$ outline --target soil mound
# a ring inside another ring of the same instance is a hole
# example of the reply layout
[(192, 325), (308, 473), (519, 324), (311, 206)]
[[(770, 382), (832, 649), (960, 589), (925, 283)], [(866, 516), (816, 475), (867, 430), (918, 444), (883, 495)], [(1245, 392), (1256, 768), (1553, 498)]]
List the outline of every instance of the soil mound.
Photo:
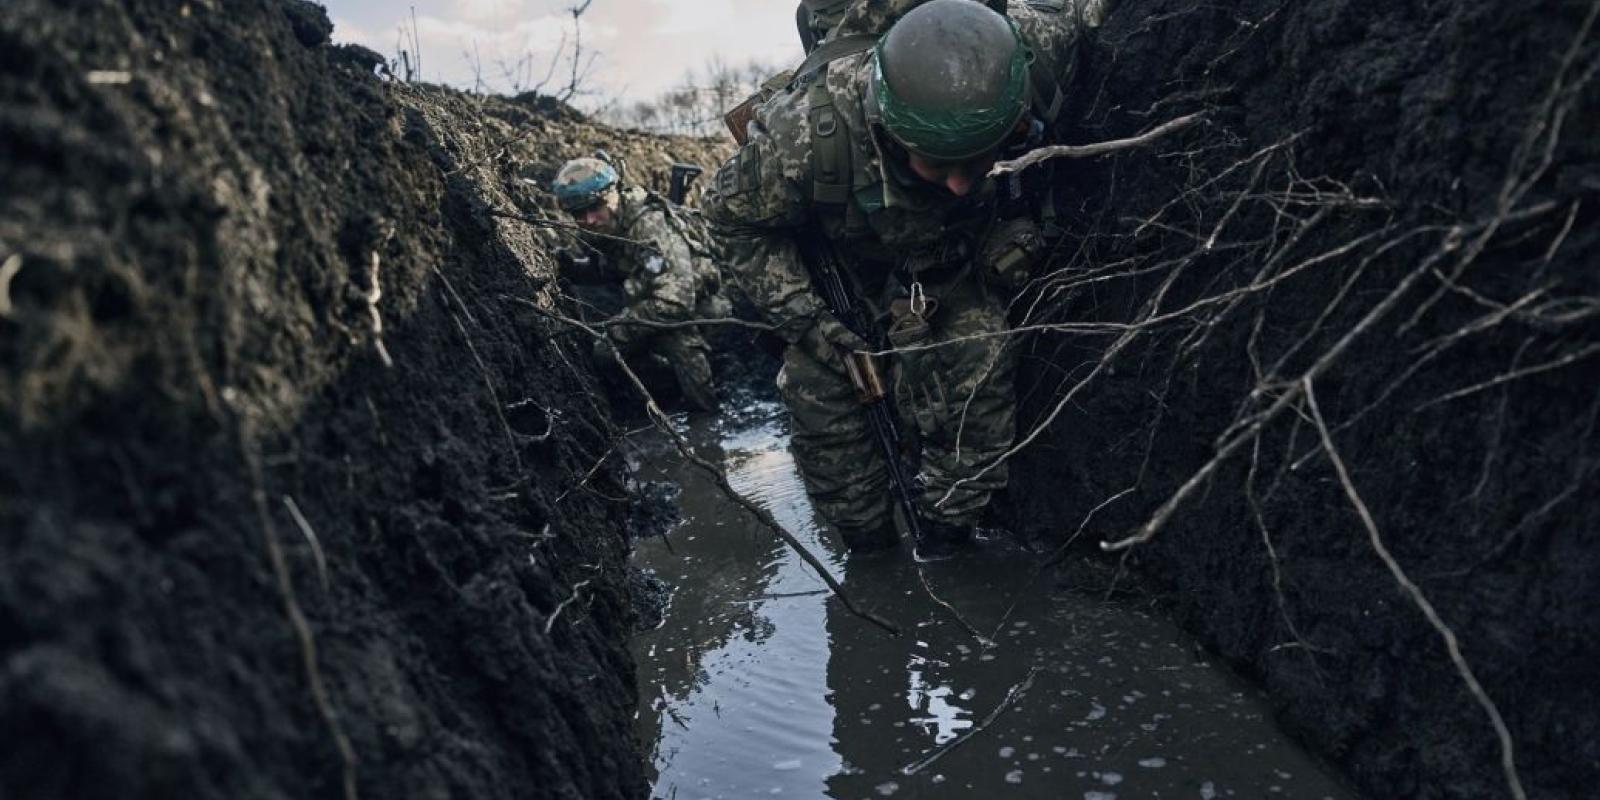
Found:
[(551, 217), (542, 186), (562, 160), (602, 146), (630, 157), (639, 178), (660, 180), (668, 160), (715, 161), (714, 145), (608, 131), (536, 102), (489, 100), (377, 78), (375, 53), (327, 44), (331, 26), (320, 7), (296, 0), (62, 3), (15, 0), (0, 17), (0, 582), (0, 793), (7, 797), (622, 797), (646, 791), (630, 726), (634, 675), (623, 644), (633, 622), (625, 564), (629, 520), (612, 428), (586, 366), (587, 344), (553, 327), (525, 304), (549, 302), (553, 249), (567, 235)]
[[(1057, 165), (1056, 179), (1076, 201), (1068, 216), (1072, 245), (1017, 318), (1048, 326), (1030, 345), (1027, 433), (1039, 431), (1014, 492), (1043, 532), (1065, 537), (1089, 520), (1081, 545), (1145, 534), (1149, 542), (1120, 552), (1171, 590), (1170, 599), (1206, 640), (1272, 689), (1286, 720), (1377, 797), (1508, 797), (1507, 750), (1528, 797), (1584, 797), (1600, 778), (1600, 691), (1588, 676), (1600, 653), (1600, 501), (1600, 138), (1600, 45), (1593, 2), (1538, 2), (1512, 13), (1481, 0), (1406, 5), (1356, 0), (1303, 4), (1132, 0), (1115, 5), (1074, 93), (1077, 142), (1117, 139), (1196, 111), (1206, 122), (1145, 149)], [(1418, 604), (1424, 596), (1460, 644), (1460, 666)], [(1486, 699), (1506, 725), (1499, 737)]]

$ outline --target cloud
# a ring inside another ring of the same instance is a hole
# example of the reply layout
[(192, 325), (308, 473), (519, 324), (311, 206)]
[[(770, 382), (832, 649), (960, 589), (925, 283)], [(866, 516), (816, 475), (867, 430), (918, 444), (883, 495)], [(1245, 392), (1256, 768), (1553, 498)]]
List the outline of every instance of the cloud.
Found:
[(335, 42), (342, 43), (356, 44), (376, 49), (377, 42), (375, 37), (369, 32), (339, 17), (332, 17), (331, 21), (334, 27), (332, 38)]
[(652, 4), (660, 7), (666, 15), (655, 29), (655, 33), (669, 35), (700, 33), (715, 30), (741, 18), (733, 0), (649, 0)]
[[(597, 0), (581, 21), (585, 55), (598, 55), (586, 87), (603, 97), (648, 98), (682, 82), (687, 70), (700, 70), (712, 58), (738, 65), (753, 59), (778, 65), (798, 61), (799, 49), (793, 26), (794, 0)], [(570, 40), (572, 16), (564, 10), (574, 0), (416, 0), (417, 25), (426, 81), (504, 92), (517, 82), (523, 89), (543, 78), (566, 32)], [(404, 45), (399, 30), (412, 28), (409, 5), (374, 0), (328, 0), (335, 17), (335, 40), (364, 45), (394, 60), (401, 48), (412, 50), (408, 34)], [(534, 62), (515, 80), (505, 78), (502, 64), (515, 66), (531, 54)], [(563, 54), (557, 72), (565, 73), (570, 50)]]
[[(572, 27), (571, 14), (542, 10), (550, 4), (523, 0), (451, 0), (446, 7), (415, 17), (416, 46), (412, 45), (412, 19), (408, 11), (396, 8), (390, 22), (358, 26), (342, 18), (334, 18), (335, 40), (363, 45), (396, 60), (400, 50), (420, 50), (423, 58), (423, 80), (465, 87), (477, 86), (496, 91), (524, 89), (543, 78), (557, 54), (564, 63), (570, 56)], [(585, 50), (596, 52), (618, 38), (618, 31), (613, 27), (584, 19), (583, 36)], [(513, 78), (505, 73), (520, 67), (520, 74)]]

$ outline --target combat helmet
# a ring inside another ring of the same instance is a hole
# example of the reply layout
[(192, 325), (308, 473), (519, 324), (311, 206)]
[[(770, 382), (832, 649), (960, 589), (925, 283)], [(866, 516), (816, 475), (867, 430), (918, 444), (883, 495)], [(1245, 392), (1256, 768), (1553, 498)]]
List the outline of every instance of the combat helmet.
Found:
[(1008, 138), (1031, 105), (1030, 68), (1033, 56), (1011, 19), (974, 0), (928, 0), (899, 18), (874, 48), (872, 78), (868, 85), (866, 109), (872, 122), (908, 151), (937, 162), (965, 161), (993, 151)]
[(561, 208), (571, 214), (594, 206), (606, 200), (607, 194), (618, 186), (620, 177), (616, 169), (609, 163), (599, 158), (587, 157), (570, 160), (561, 167), (552, 183), (552, 190)]

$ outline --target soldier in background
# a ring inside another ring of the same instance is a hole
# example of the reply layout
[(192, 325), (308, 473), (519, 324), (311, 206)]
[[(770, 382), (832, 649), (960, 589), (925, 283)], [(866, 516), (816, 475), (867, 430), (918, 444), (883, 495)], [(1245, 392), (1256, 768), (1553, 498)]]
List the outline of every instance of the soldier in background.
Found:
[(1045, 143), (1062, 106), (1079, 39), (1099, 22), (1099, 0), (1033, 0), (1008, 4), (970, 0), (855, 0), (786, 85), (755, 109), (742, 149), (719, 169), (706, 210), (729, 252), (728, 271), (788, 344), (777, 384), (793, 419), (793, 447), (809, 493), (852, 551), (883, 549), (898, 542), (883, 451), (858, 406), (845, 355), (877, 349), (830, 312), (800, 255), (797, 237), (820, 237), (832, 245), (858, 301), (875, 310), (878, 326), (897, 349), (890, 372), (894, 406), (921, 444), (914, 498), (919, 558), (943, 557), (967, 541), (987, 517), (990, 499), (1008, 483), (1002, 457), (1015, 438), (1014, 352), (1005, 333), (1007, 306), (1043, 253), (1053, 211), (1046, 192), (1011, 179), (999, 187), (986, 176), (994, 162)]
[(606, 328), (609, 344), (629, 358), (648, 358), (661, 370), (671, 370), (686, 407), (701, 411), (715, 410), (717, 403), (708, 343), (697, 326), (672, 326), (693, 320), (726, 317), (730, 307), (720, 292), (720, 277), (708, 239), (697, 221), (665, 198), (640, 187), (624, 187), (617, 169), (601, 158), (580, 158), (565, 163), (551, 186), (559, 204), (589, 236), (585, 240), (600, 256), (589, 264), (588, 275), (574, 275), (578, 270), (567, 269), (568, 276), (621, 284), (626, 308)]

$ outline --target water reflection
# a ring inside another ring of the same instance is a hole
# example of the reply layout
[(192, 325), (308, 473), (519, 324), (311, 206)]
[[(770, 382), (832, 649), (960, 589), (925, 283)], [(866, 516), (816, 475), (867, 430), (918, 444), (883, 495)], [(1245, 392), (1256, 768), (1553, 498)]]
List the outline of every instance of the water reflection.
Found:
[[(754, 525), (705, 479), (661, 450), (662, 478), (681, 484), (685, 524), (672, 536), (676, 557), (656, 542), (641, 546), (638, 561), (678, 588), (664, 627), (639, 637), (641, 681), (641, 736), (657, 742), (653, 763), (658, 797), (744, 798), (778, 793), (793, 797), (822, 797), (824, 777), (841, 767), (829, 743), (834, 712), (826, 697), (825, 584), (768, 532)], [(818, 553), (839, 562), (820, 535), (792, 462), (785, 451), (777, 407), (765, 406), (753, 418), (722, 432), (701, 424), (689, 431), (696, 442), (719, 441), (726, 452), (723, 462), (734, 488), (762, 505)], [(653, 674), (661, 688), (653, 698), (647, 685)], [(682, 649), (681, 660), (668, 650)]]
[[(662, 478), (681, 484), (685, 523), (673, 536), (676, 556), (654, 541), (641, 545), (637, 559), (678, 589), (663, 628), (638, 637), (641, 738), (654, 744), (655, 795), (662, 798), (967, 798), (990, 790), (1021, 798), (1353, 797), (1272, 726), (1260, 698), (1196, 656), (1172, 624), (1136, 609), (1029, 584), (1037, 556), (997, 547), (918, 572), (904, 552), (873, 560), (845, 559), (819, 530), (789, 455), (778, 409), (767, 405), (721, 427), (699, 422), (688, 431), (697, 442), (719, 446), (733, 486), (768, 509), (820, 555), (858, 601), (901, 625), (906, 635), (896, 639), (849, 613), (799, 559), (663, 448), (651, 455)], [(925, 584), (994, 645), (977, 638), (928, 594)]]

